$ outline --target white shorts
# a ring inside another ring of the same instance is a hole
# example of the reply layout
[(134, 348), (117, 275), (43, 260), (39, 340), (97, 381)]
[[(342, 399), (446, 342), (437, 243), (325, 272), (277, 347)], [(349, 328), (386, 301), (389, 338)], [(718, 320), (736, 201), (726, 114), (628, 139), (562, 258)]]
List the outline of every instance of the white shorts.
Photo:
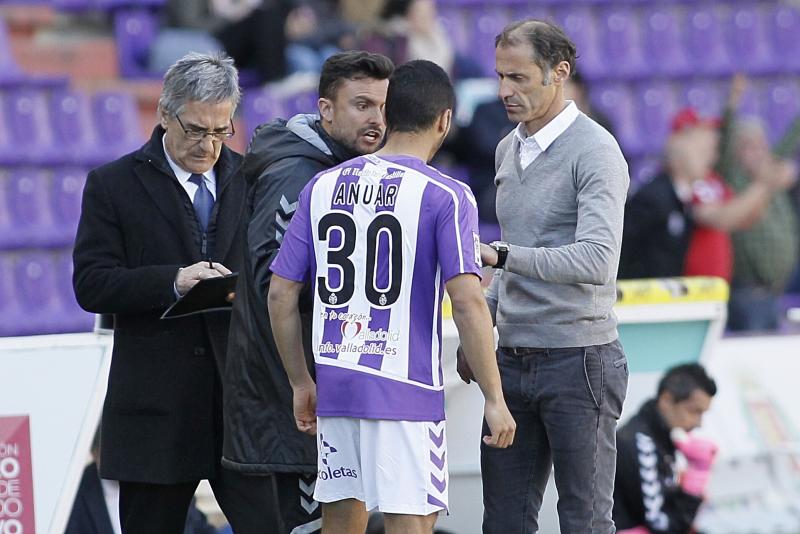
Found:
[(398, 514), (425, 515), (448, 509), (448, 474), (446, 452), (445, 422), (427, 422), (361, 419), (344, 417), (318, 417), (317, 428), (318, 456), (318, 474), (314, 497), (319, 502), (326, 503), (353, 498), (365, 503), (366, 509)]

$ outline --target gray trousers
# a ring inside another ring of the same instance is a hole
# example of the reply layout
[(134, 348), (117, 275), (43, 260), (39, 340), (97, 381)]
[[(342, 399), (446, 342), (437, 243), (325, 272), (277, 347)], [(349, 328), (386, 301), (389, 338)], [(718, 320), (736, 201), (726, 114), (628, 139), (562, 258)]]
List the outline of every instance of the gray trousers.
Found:
[[(481, 443), (481, 460), (484, 508), (483, 534), (532, 534), (538, 532), (538, 515), (547, 481), (552, 467), (558, 494), (558, 511), (561, 534), (613, 534), (615, 529), (612, 517), (613, 491), (616, 463), (616, 427), (626, 393), (628, 378), (627, 360), (619, 341), (604, 345), (561, 349), (499, 348), (497, 354), (505, 399), (517, 424), (514, 444), (506, 449), (493, 449)], [(489, 433), (484, 421), (484, 436)]]

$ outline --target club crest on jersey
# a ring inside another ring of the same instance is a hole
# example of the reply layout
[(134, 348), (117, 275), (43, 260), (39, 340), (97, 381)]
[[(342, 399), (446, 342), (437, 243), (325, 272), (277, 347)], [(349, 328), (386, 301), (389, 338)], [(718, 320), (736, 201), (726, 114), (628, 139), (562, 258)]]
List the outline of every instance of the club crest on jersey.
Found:
[(363, 327), (362, 322), (349, 321), (345, 321), (341, 323), (341, 331), (342, 335), (346, 338), (351, 339), (355, 338), (361, 331)]

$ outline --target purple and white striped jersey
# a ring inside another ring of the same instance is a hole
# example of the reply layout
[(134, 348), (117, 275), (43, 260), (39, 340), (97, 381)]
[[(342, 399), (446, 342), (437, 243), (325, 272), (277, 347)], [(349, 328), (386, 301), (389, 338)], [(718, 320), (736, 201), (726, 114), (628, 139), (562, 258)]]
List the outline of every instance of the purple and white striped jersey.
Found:
[(298, 208), (288, 228), (279, 253), (271, 267), (275, 274), (299, 282), (312, 281), (314, 300), (312, 347), (315, 358), (319, 415), (398, 420), (437, 421), (444, 420), (444, 394), (441, 367), (441, 304), (445, 282), (461, 273), (481, 274), (477, 208), (473, 195), (466, 185), (442, 174), (414, 157), (369, 155), (356, 158), (315, 176), (300, 195)]

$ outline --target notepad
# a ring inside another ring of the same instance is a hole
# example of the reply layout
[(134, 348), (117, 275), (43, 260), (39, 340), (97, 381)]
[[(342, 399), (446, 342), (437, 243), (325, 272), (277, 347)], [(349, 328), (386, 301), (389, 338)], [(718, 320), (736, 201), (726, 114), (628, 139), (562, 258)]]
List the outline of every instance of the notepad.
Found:
[(194, 314), (216, 311), (229, 311), (232, 307), (232, 302), (227, 301), (227, 296), (235, 290), (238, 278), (238, 273), (232, 273), (228, 275), (205, 279), (200, 281), (174, 303), (162, 314), (161, 319), (166, 319), (182, 317)]

